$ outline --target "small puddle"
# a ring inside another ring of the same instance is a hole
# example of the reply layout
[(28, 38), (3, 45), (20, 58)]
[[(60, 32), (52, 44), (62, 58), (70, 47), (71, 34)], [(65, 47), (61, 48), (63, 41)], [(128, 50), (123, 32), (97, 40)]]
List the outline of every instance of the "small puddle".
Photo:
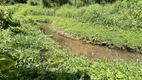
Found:
[(51, 35), (53, 36), (52, 38), (61, 45), (61, 47), (65, 48), (71, 52), (72, 54), (73, 55), (80, 56), (84, 55), (83, 56), (87, 57), (87, 58), (92, 60), (93, 59), (99, 59), (103, 60), (107, 58), (108, 61), (118, 60), (122, 60), (120, 59), (127, 61), (135, 61), (140, 60), (141, 62), (142, 58), (142, 54), (137, 53), (127, 52), (119, 50), (111, 49), (107, 47), (94, 45), (88, 44), (83, 44), (81, 40), (76, 40), (65, 37), (62, 35), (58, 33), (55, 33), (48, 28), (51, 26), (51, 25), (47, 23), (41, 23), (41, 28), (45, 31), (43, 32), (47, 35)]

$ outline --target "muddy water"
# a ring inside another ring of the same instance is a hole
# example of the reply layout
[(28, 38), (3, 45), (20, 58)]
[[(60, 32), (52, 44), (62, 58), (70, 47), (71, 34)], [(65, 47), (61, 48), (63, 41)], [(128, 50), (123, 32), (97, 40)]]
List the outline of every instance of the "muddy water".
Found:
[(82, 56), (82, 55), (88, 58), (89, 59), (99, 59), (103, 60), (107, 58), (108, 60), (109, 61), (116, 60), (135, 61), (140, 60), (141, 62), (142, 58), (142, 54), (136, 53), (127, 52), (119, 50), (111, 49), (107, 47), (101, 46), (96, 46), (89, 44), (83, 44), (81, 40), (76, 40), (68, 38), (58, 33), (55, 33), (50, 30), (49, 27), (51, 27), (51, 25), (47, 23), (43, 23), (42, 22), (41, 27), (44, 31), (45, 34), (48, 35), (52, 35), (52, 38), (61, 45), (61, 47), (65, 48), (71, 52), (73, 54), (71, 55)]

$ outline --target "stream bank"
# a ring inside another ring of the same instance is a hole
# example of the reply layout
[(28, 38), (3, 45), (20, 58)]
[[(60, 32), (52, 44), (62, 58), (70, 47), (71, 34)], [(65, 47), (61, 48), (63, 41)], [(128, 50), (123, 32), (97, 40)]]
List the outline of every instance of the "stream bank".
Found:
[(72, 53), (72, 55), (78, 56), (82, 56), (82, 55), (92, 60), (93, 59), (98, 59), (102, 60), (107, 59), (109, 61), (118, 60), (131, 61), (129, 62), (133, 61), (133, 62), (137, 61), (141, 61), (142, 59), (142, 55), (138, 53), (130, 52), (119, 50), (111, 49), (107, 47), (103, 46), (94, 45), (90, 44), (85, 44), (80, 40), (78, 40), (72, 39), (60, 34), (61, 33), (53, 32), (52, 29), (51, 31), (49, 27), (51, 27), (51, 24), (47, 23), (41, 23), (41, 27), (46, 35), (50, 36), (54, 40), (60, 44), (62, 48), (65, 48)]

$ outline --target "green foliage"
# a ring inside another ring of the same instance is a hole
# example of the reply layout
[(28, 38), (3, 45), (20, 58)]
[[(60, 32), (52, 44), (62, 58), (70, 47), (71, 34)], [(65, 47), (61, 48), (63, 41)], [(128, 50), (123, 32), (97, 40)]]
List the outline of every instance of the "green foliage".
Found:
[(32, 6), (34, 7), (28, 6), (28, 8), (25, 12), (26, 15), (50, 15), (48, 16), (56, 14), (55, 13), (55, 9), (51, 8), (45, 9), (47, 8), (43, 8), (43, 10), (41, 6)]
[[(81, 72), (79, 73), (81, 74), (77, 73), (66, 72), (66, 68), (63, 67), (63, 65), (63, 63), (66, 64), (65, 59), (72, 58), (60, 49), (59, 45), (49, 38), (46, 37), (40, 30), (39, 25), (28, 18), (25, 22), (25, 20), (21, 20), (22, 26), (16, 27), (10, 27), (9, 29), (2, 31), (1, 35), (0, 36), (1, 37), (0, 44), (1, 42), (0, 46), (5, 46), (0, 48), (1, 52), (10, 52), (10, 55), (17, 58), (16, 64), (14, 67), (14, 69), (10, 69), (12, 70), (2, 72), (3, 75), (0, 78), (5, 80), (12, 79), (28, 80), (31, 79), (47, 79), (51, 80), (55, 79), (60, 80), (73, 79), (77, 80), (77, 78), (82, 78), (75, 75), (77, 74), (80, 76), (85, 74), (86, 76), (87, 74)], [(3, 36), (5, 33), (5, 37)], [(63, 68), (60, 68), (58, 67), (62, 67)], [(57, 71), (58, 69), (59, 69), (59, 71)], [(5, 43), (2, 42), (4, 41)], [(60, 66), (55, 66), (58, 65)], [(12, 71), (13, 73), (10, 72)], [(3, 77), (6, 76), (8, 77)], [(27, 73), (28, 72), (30, 73)]]
[(61, 6), (65, 4), (69, 3), (69, 0), (42, 0), (43, 6), (46, 7), (50, 7)]
[[(109, 46), (111, 44), (120, 49), (128, 50), (129, 51), (142, 52), (140, 43), (141, 44), (142, 44), (141, 41), (141, 25), (142, 27), (141, 18), (141, 4), (142, 2), (139, 0), (137, 5), (137, 2), (134, 3), (133, 1), (128, 4), (129, 3), (125, 1), (121, 2), (117, 2), (113, 4), (108, 4), (104, 6), (98, 4), (90, 5), (85, 7), (77, 8), (73, 6), (67, 5), (65, 5), (59, 8), (43, 8), (39, 6), (35, 6), (31, 7), (32, 6), (22, 7), (16, 12), (20, 15), (22, 11), (22, 15), (33, 15), (40, 16), (36, 19), (42, 18), (44, 22), (45, 21), (47, 22), (51, 21), (58, 26), (60, 26), (60, 25), (65, 28), (70, 30), (72, 34), (78, 34), (82, 36), (80, 37), (83, 37), (87, 35), (89, 37), (93, 36), (93, 38), (88, 39), (90, 40), (95, 44), (100, 44), (105, 42), (105, 44)], [(56, 17), (52, 19), (51, 17), (48, 18), (44, 17), (48, 15), (49, 16), (54, 16)], [(71, 20), (66, 20), (66, 18), (71, 18)], [(93, 27), (90, 29), (89, 25)], [(71, 24), (70, 22), (73, 20), (73, 21)], [(82, 22), (80, 23), (78, 25), (78, 22)], [(75, 25), (78, 27), (73, 27)], [(83, 30), (82, 27), (82, 26), (84, 26)], [(58, 19), (58, 17), (60, 18), (62, 19)], [(89, 27), (84, 27), (87, 26)], [(95, 34), (94, 32), (95, 30)]]
[[(27, 0), (14, 0), (15, 1), (13, 2), (20, 3), (27, 3)], [(13, 1), (13, 0), (11, 0), (9, 1)]]
[(95, 0), (97, 4), (98, 2), (99, 4), (102, 3), (113, 3), (117, 1), (124, 1), (122, 0)]
[(95, 25), (103, 25), (105, 27), (110, 27), (114, 26), (124, 29), (137, 29), (141, 28), (142, 25), (140, 19), (141, 21), (141, 9), (140, 11), (141, 5), (140, 6), (141, 2), (142, 1), (138, 1), (139, 4), (134, 4), (138, 2), (133, 3), (135, 2), (130, 2), (130, 5), (128, 2), (124, 1), (122, 2), (117, 2), (114, 4), (107, 4), (104, 6), (96, 4), (85, 7), (82, 7), (77, 9), (71, 6), (71, 7), (66, 6), (68, 5), (63, 6), (58, 10), (56, 11), (55, 15), (65, 17), (69, 17), (74, 18), (82, 22), (88, 22)]
[(0, 29), (6, 29), (10, 26), (20, 25), (17, 23), (19, 22), (14, 22), (14, 20), (12, 18), (12, 11), (11, 13), (10, 9), (6, 8), (2, 9), (0, 11)]
[(42, 1), (41, 3), (41, 0), (28, 0), (28, 4), (33, 5), (31, 6), (41, 5)]
[(15, 62), (13, 60), (7, 56), (3, 54), (0, 54), (0, 71), (7, 69), (8, 69), (13, 66), (14, 66)]
[(12, 22), (11, 13), (6, 7), (5, 9), (1, 9), (0, 12), (0, 27), (4, 29), (8, 28)]
[(104, 27), (101, 25), (92, 25), (89, 23), (83, 23), (76, 20), (77, 19), (68, 18), (48, 16), (49, 17), (41, 16), (37, 16), (36, 20), (37, 19), (41, 19), (46, 20), (52, 22), (53, 26), (56, 31), (60, 30), (66, 33), (72, 34), (74, 36), (78, 36), (78, 34), (80, 38), (82, 38), (86, 36), (88, 37), (88, 41), (89, 39), (92, 43), (93, 44), (100, 44), (100, 45), (105, 42), (106, 46), (110, 46), (113, 45), (113, 46), (118, 48), (121, 49), (131, 51), (138, 52), (142, 52), (141, 45), (140, 45), (142, 41), (141, 34), (142, 34), (141, 31), (137, 30), (133, 31), (134, 30), (124, 30), (120, 28), (116, 27)]
[[(85, 35), (93, 35), (96, 40), (105, 40), (114, 42), (115, 41), (119, 43), (123, 42), (122, 38), (113, 38), (116, 36), (123, 37), (125, 38), (125, 42), (129, 43), (134, 44), (132, 40), (138, 44), (140, 45), (140, 43), (142, 39), (140, 39), (141, 34), (140, 34), (136, 36), (135, 35), (139, 32), (135, 31), (130, 31), (122, 30), (121, 28), (115, 27), (114, 26), (106, 28), (105, 26), (98, 23), (97, 24), (96, 26), (90, 25), (90, 24), (93, 19), (89, 20), (88, 23), (81, 23), (83, 22), (87, 22), (87, 19), (88, 21), (90, 15), (94, 13), (100, 15), (99, 17), (101, 17), (100, 13), (104, 7), (97, 5), (94, 6), (97, 8), (93, 9), (95, 7), (90, 5), (88, 10), (86, 7), (81, 8), (77, 9), (78, 8), (68, 6), (60, 8), (56, 13), (51, 14), (53, 9), (44, 9), (41, 7), (37, 6), (19, 5), (20, 6), (15, 5), (17, 10), (14, 10), (13, 15), (13, 19), (17, 19), (20, 21), (21, 25), (13, 27), (10, 26), (9, 28), (1, 31), (0, 34), (0, 52), (10, 54), (12, 58), (15, 58), (16, 62), (12, 69), (0, 72), (0, 79), (3, 80), (15, 80), (13, 79), (22, 80), (91, 80), (127, 80), (141, 80), (142, 71), (141, 64), (137, 65), (131, 65), (127, 64), (124, 62), (114, 62), (110, 63), (97, 60), (93, 61), (89, 61), (89, 60), (69, 55), (69, 52), (62, 50), (60, 46), (50, 38), (44, 35), (42, 31), (41, 29), (40, 31), (40, 24), (37, 23), (36, 20), (41, 20), (52, 21), (53, 24), (57, 25), (56, 28), (61, 28), (68, 29), (68, 31), (72, 31), (72, 35), (74, 33), (79, 33), (84, 36)], [(69, 9), (69, 7), (71, 11), (65, 11), (65, 10)], [(49, 14), (45, 12), (49, 10)], [(91, 9), (95, 10), (91, 12)], [(131, 38), (128, 36), (134, 36)], [(84, 16), (81, 18), (82, 14)], [(135, 41), (133, 38), (137, 39)], [(140, 40), (137, 40), (138, 37)], [(84, 21), (81, 19), (85, 19)], [(115, 34), (115, 35), (111, 35), (111, 34)], [(51, 16), (54, 15), (55, 17)], [(124, 35), (127, 37), (122, 36)], [(63, 13), (64, 10), (65, 13)], [(56, 17), (59, 16), (61, 17)]]
[(2, 0), (0, 1), (1, 3), (0, 4), (9, 4), (22, 3), (27, 3), (27, 0)]
[(109, 3), (113, 3), (119, 1), (124, 1), (122, 0), (70, 0), (69, 3), (77, 7), (81, 7), (86, 6), (92, 4), (96, 4), (96, 3), (105, 5), (105, 4)]

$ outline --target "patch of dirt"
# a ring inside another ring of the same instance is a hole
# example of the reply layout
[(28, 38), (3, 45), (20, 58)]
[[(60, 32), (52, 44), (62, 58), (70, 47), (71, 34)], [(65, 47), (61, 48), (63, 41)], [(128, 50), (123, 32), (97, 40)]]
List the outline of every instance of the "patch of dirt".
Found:
[(108, 61), (119, 60), (132, 61), (142, 60), (142, 54), (137, 53), (127, 52), (125, 51), (112, 49), (108, 48), (109, 47), (94, 45), (81, 43), (83, 42), (81, 40), (77, 40), (69, 38), (66, 36), (61, 35), (63, 34), (57, 33), (56, 33), (50, 30), (49, 28), (51, 25), (52, 24), (45, 23), (41, 23), (41, 27), (46, 35), (47, 35), (53, 38), (53, 40), (54, 40), (60, 44), (61, 46), (61, 47), (65, 48), (71, 52), (72, 54), (73, 55), (78, 56), (82, 56), (82, 55), (92, 60), (93, 59), (99, 59), (104, 60), (106, 57)]

